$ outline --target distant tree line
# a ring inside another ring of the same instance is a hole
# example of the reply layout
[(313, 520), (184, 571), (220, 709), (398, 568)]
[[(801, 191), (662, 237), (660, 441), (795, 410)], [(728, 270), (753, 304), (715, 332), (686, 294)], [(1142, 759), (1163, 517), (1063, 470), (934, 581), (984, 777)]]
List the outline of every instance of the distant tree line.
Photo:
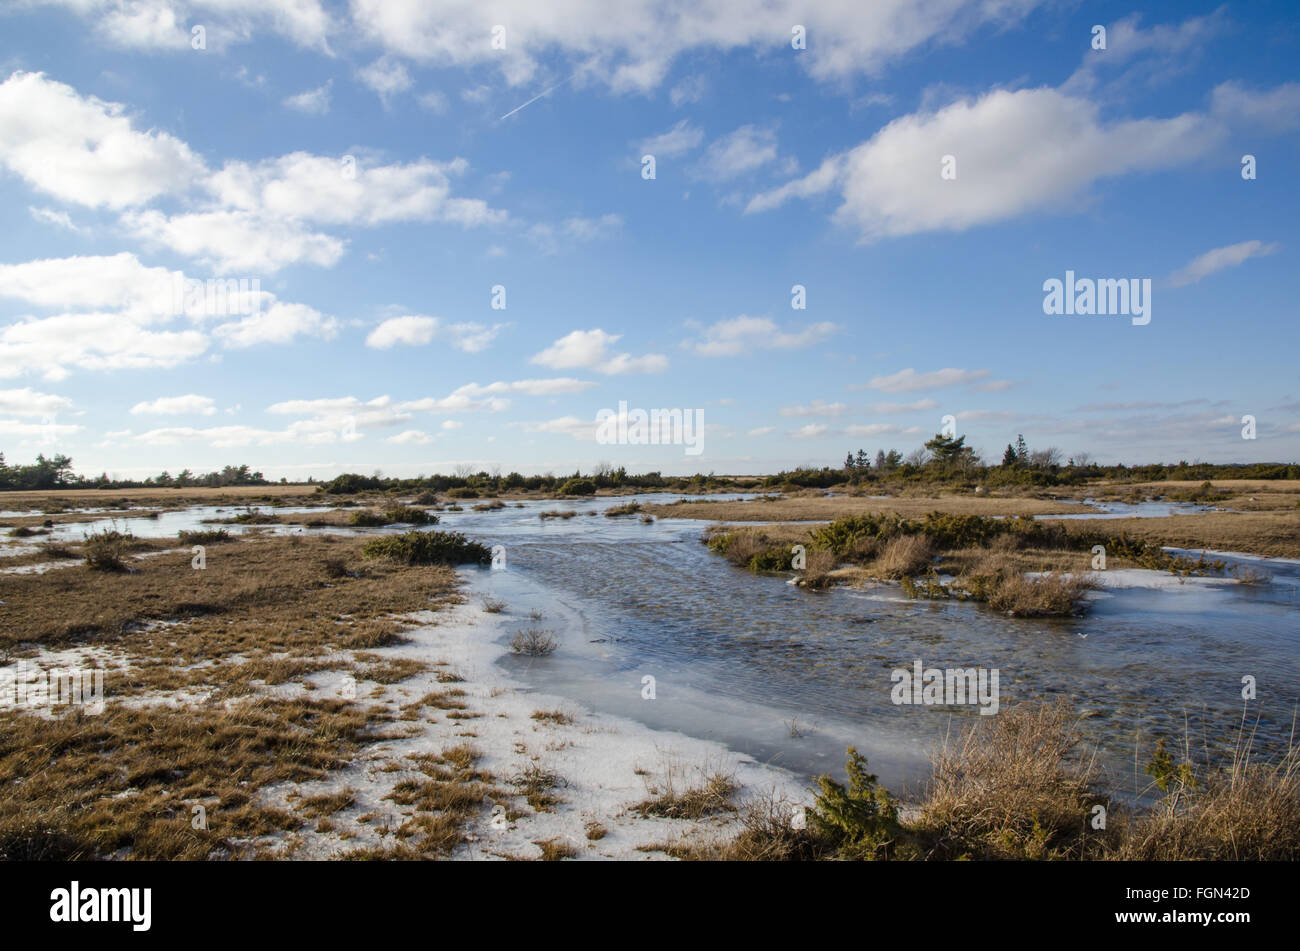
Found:
[(768, 484), (790, 483), (809, 487), (825, 487), (843, 482), (853, 484), (889, 478), (914, 481), (977, 482), (985, 484), (1060, 485), (1079, 484), (1092, 480), (1144, 481), (1234, 479), (1300, 479), (1300, 465), (1276, 463), (1230, 464), (1192, 463), (1102, 466), (1096, 463), (1089, 452), (1078, 452), (1067, 457), (1057, 446), (1030, 450), (1022, 433), (1004, 449), (1000, 465), (989, 465), (960, 437), (939, 433), (905, 458), (893, 449), (877, 451), (873, 459), (866, 449), (848, 452), (842, 469), (798, 470), (766, 478)]
[(269, 484), (260, 471), (251, 471), (248, 465), (226, 466), (219, 471), (197, 474), (186, 468), (174, 476), (165, 471), (156, 476), (140, 480), (110, 479), (106, 473), (93, 477), (78, 475), (72, 471), (72, 460), (61, 453), (48, 458), (39, 453), (34, 464), (9, 466), (0, 451), (0, 490), (39, 490), (63, 488), (99, 488), (108, 489), (164, 487), (263, 485)]

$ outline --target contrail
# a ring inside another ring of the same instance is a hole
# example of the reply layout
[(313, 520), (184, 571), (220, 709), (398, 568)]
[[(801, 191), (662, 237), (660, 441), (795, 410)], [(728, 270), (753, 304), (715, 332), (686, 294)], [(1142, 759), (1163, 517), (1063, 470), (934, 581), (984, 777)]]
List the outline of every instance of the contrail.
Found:
[(573, 79), (577, 75), (576, 73), (548, 89), (507, 113), (500, 117), (498, 121), (501, 121), (516, 113), (529, 105), (546, 96), (552, 92)]

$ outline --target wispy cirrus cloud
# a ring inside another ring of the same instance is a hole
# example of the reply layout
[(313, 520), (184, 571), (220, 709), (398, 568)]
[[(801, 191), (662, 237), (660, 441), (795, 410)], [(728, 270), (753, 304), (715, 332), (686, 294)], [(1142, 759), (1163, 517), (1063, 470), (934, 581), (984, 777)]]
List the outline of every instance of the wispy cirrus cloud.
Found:
[(1223, 270), (1239, 266), (1249, 259), (1273, 254), (1281, 247), (1277, 243), (1267, 244), (1258, 240), (1251, 240), (1214, 249), (1198, 256), (1182, 268), (1170, 275), (1169, 280), (1172, 287), (1180, 287), (1197, 283), (1205, 278)]

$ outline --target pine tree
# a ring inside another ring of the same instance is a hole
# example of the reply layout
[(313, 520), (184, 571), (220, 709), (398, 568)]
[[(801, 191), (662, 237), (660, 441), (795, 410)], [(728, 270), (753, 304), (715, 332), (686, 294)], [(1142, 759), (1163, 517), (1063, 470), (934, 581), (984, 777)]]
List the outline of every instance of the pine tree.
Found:
[(1029, 452), (1023, 434), (1018, 434), (1015, 449), (1017, 459), (1017, 463), (1023, 465), (1029, 463)]
[(951, 437), (940, 433), (924, 444), (926, 448), (932, 453), (937, 461), (944, 465), (949, 465), (958, 459), (963, 453), (965, 449), (965, 436), (957, 437)]
[(851, 451), (846, 455), (846, 459), (843, 468), (847, 470), (851, 470), (855, 468), (854, 458)]
[(856, 467), (862, 469), (866, 469), (870, 467), (870, 460), (868, 454), (865, 450), (860, 448), (858, 451), (856, 459)]
[(1015, 466), (1017, 462), (1017, 457), (1015, 448), (1009, 443), (1006, 448), (1002, 461), (1002, 466), (1011, 467)]

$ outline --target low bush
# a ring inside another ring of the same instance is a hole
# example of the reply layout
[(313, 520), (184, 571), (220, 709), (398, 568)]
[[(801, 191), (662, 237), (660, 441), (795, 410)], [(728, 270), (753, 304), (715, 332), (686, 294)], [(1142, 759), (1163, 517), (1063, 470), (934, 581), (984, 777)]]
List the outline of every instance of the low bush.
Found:
[(365, 557), (389, 559), (410, 565), (423, 564), (436, 564), (455, 565), (471, 563), (488, 564), (491, 560), (491, 550), (484, 545), (469, 540), (463, 534), (454, 532), (422, 532), (413, 530), (401, 534), (372, 539), (363, 546), (362, 553)]

